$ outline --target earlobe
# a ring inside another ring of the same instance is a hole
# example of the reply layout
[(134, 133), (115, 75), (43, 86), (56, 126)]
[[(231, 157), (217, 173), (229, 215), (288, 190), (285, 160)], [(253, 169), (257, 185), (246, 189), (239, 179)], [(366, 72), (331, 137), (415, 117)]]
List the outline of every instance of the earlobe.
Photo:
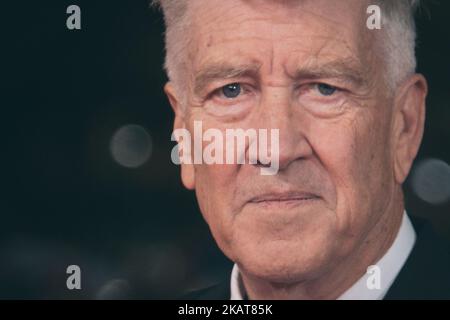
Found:
[(425, 115), (425, 100), (427, 93), (427, 81), (422, 75), (416, 74), (406, 81), (400, 88), (400, 93), (397, 97), (395, 102), (394, 121), (394, 137), (395, 147), (394, 172), (397, 183), (402, 184), (405, 180), (411, 168), (413, 161), (417, 154), (421, 143), (424, 129)]
[[(184, 129), (186, 128), (184, 111), (180, 102), (180, 99), (178, 99), (174, 88), (171, 82), (169, 82), (165, 85), (164, 90), (168, 98), (170, 104), (175, 114), (173, 129), (174, 131), (178, 129)], [(193, 190), (195, 187), (195, 176), (194, 165), (186, 163), (181, 163), (181, 177), (183, 185), (189, 190)]]

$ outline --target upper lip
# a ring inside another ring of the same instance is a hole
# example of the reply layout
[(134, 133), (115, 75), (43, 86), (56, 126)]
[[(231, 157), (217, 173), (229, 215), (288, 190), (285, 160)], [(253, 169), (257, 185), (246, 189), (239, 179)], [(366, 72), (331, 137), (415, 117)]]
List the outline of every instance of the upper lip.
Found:
[(297, 191), (289, 191), (287, 192), (270, 192), (255, 196), (251, 198), (250, 198), (249, 202), (253, 203), (257, 203), (267, 201), (287, 201), (304, 200), (316, 198), (319, 198), (319, 196), (315, 194), (309, 192)]

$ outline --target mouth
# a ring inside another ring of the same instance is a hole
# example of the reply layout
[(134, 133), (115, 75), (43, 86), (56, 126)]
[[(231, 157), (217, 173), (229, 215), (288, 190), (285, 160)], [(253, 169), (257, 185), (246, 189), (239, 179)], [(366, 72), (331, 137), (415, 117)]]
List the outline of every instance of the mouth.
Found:
[(287, 192), (281, 193), (273, 192), (256, 196), (250, 199), (248, 203), (261, 206), (278, 206), (276, 207), (285, 206), (293, 206), (306, 204), (321, 199), (318, 195), (306, 192)]

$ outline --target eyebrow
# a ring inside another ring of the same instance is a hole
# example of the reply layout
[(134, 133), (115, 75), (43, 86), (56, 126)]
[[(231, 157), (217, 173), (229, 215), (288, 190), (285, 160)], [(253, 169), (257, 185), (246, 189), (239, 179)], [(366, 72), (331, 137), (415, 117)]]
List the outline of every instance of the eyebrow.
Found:
[[(289, 74), (290, 78), (297, 80), (300, 79), (308, 79), (310, 80), (328, 78), (335, 78), (340, 79), (346, 82), (350, 82), (360, 86), (366, 84), (366, 79), (363, 68), (353, 59), (341, 59), (321, 64), (313, 62), (298, 68), (293, 74)], [(239, 65), (235, 66), (227, 62), (223, 62), (219, 64), (203, 67), (194, 78), (194, 93), (200, 95), (201, 93), (208, 84), (214, 81), (230, 79), (247, 76), (250, 77), (256, 77), (262, 64), (258, 63), (252, 63)]]
[(310, 79), (337, 78), (347, 82), (351, 82), (359, 86), (363, 85), (367, 82), (364, 68), (353, 59), (338, 59), (340, 60), (331, 61), (323, 64), (315, 63), (308, 64), (297, 69), (291, 77), (294, 79)]
[(223, 80), (241, 77), (248, 76), (256, 77), (261, 67), (261, 63), (253, 63), (238, 65), (232, 65), (226, 62), (217, 65), (213, 65), (207, 66), (201, 69), (194, 78), (194, 93), (200, 94), (203, 89), (210, 83), (214, 81)]

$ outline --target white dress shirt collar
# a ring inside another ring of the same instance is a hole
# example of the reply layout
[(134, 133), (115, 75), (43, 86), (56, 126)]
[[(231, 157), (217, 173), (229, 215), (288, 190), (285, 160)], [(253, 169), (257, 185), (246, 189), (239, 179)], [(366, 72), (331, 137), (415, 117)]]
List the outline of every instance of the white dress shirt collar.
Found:
[[(416, 234), (410, 220), (405, 211), (403, 215), (402, 222), (397, 235), (392, 245), (384, 255), (375, 265), (379, 267), (380, 273), (380, 289), (369, 289), (367, 285), (367, 281), (371, 274), (367, 273), (339, 297), (338, 300), (379, 300), (383, 299), (389, 289), (406, 261), (415, 244)], [(244, 294), (244, 287), (240, 278), (239, 269), (235, 263), (231, 275), (231, 300), (243, 300)]]

